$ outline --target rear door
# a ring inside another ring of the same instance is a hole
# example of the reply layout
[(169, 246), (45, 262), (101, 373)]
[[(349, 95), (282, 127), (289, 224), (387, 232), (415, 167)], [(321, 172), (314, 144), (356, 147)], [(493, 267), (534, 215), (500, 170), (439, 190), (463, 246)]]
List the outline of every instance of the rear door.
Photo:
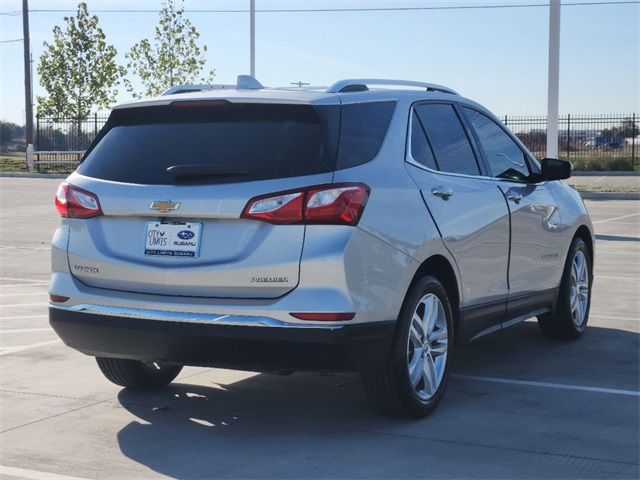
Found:
[(220, 101), (191, 103), (184, 101), (161, 107), (143, 107), (114, 111), (107, 125), (75, 174), (68, 181), (97, 195), (104, 215), (88, 219), (71, 219), (68, 254), (71, 271), (82, 282), (93, 287), (154, 294), (243, 298), (276, 298), (295, 288), (298, 282), (299, 264), (304, 238), (304, 225), (276, 225), (239, 218), (246, 204), (254, 196), (316, 184), (329, 183), (335, 166), (336, 117), (339, 113), (334, 106), (314, 107), (309, 105), (235, 104)]
[(460, 274), (466, 321), (464, 327), (466, 336), (470, 336), (500, 322), (505, 309), (504, 302), (508, 294), (507, 277), (509, 246), (509, 212), (503, 195), (495, 181), (483, 177), (480, 165), (466, 131), (453, 104), (432, 102), (416, 105), (411, 114), (409, 161), (408, 169), (420, 188), (425, 201), (447, 247), (455, 259)]

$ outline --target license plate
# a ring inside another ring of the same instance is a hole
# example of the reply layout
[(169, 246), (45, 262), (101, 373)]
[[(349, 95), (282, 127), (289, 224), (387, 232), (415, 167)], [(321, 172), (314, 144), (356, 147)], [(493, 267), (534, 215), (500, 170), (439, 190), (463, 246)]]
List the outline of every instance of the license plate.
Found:
[(202, 223), (175, 223), (147, 222), (144, 254), (154, 256), (198, 257), (199, 253)]

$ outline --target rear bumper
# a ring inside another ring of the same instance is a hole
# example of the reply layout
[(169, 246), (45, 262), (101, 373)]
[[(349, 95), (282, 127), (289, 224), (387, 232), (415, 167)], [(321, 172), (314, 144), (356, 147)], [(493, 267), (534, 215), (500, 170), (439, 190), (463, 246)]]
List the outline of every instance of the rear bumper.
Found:
[(368, 369), (387, 357), (391, 343), (395, 322), (391, 321), (349, 325), (288, 325), (263, 319), (252, 325), (241, 319), (225, 318), (224, 323), (184, 321), (173, 321), (115, 315), (99, 314), (49, 307), (50, 323), (65, 344), (87, 355), (149, 361), (157, 361), (187, 365), (243, 369), (258, 371), (273, 370), (312, 371), (328, 370), (333, 371)]

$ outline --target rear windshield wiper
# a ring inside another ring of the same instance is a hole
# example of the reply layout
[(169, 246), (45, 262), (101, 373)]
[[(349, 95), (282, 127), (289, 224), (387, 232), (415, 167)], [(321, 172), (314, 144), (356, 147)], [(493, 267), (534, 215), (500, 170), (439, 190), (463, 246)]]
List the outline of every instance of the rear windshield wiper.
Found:
[(185, 181), (204, 180), (210, 178), (241, 176), (246, 176), (250, 172), (245, 168), (234, 166), (193, 164), (195, 165), (177, 165), (166, 168), (167, 173), (172, 176), (175, 181)]

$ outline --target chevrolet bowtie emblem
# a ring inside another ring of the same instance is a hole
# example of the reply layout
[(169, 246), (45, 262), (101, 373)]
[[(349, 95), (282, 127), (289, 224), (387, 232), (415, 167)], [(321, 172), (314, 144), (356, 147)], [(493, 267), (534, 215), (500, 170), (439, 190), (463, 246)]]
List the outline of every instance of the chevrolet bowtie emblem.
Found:
[(180, 202), (173, 202), (168, 200), (166, 201), (153, 201), (150, 206), (150, 209), (157, 210), (161, 212), (168, 212), (177, 210), (180, 206)]

